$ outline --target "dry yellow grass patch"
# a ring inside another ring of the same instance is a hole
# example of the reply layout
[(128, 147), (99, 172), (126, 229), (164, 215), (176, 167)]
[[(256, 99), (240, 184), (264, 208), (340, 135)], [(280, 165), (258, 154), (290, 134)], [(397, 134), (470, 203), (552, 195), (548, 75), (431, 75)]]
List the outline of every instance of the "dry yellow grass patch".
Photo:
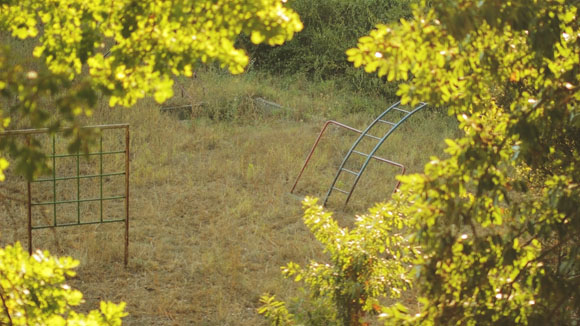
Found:
[[(34, 245), (60, 255), (70, 255), (82, 261), (77, 276), (70, 283), (84, 293), (86, 302), (82, 309), (94, 309), (100, 300), (126, 301), (129, 314), (124, 325), (264, 325), (265, 321), (256, 312), (259, 296), (266, 291), (288, 297), (296, 292), (292, 282), (281, 278), (280, 267), (290, 261), (304, 263), (311, 259), (324, 259), (319, 246), (302, 223), (299, 200), (288, 194), (305, 157), (320, 129), (323, 119), (300, 121), (296, 119), (266, 118), (254, 113), (242, 122), (216, 122), (203, 117), (183, 122), (161, 114), (153, 103), (143, 102), (134, 109), (97, 112), (87, 124), (127, 122), (131, 124), (131, 198), (130, 259), (128, 269), (123, 268), (122, 224), (115, 224), (35, 231)], [(453, 133), (440, 113), (426, 113), (402, 129), (380, 155), (408, 165), (410, 171), (419, 171), (431, 154), (441, 154), (440, 141)], [(357, 135), (333, 130), (323, 142), (298, 188), (299, 193), (323, 196), (344, 154)], [(392, 190), (396, 170), (374, 164), (356, 191), (351, 207), (337, 215), (343, 223), (348, 224), (355, 212), (360, 212), (376, 201), (388, 198)], [(22, 202), (11, 200), (0, 209), (0, 246), (16, 241), (26, 242), (26, 217)], [(5, 194), (22, 199), (24, 187), (18, 178), (12, 177), (2, 186)], [(362, 129), (370, 120), (366, 115), (343, 117), (347, 123)], [(342, 196), (332, 203), (331, 209), (340, 211)]]

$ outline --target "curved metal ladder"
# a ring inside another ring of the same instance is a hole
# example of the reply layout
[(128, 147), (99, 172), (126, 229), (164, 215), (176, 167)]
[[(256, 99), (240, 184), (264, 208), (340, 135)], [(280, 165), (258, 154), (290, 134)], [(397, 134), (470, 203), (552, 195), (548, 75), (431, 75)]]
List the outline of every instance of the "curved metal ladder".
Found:
[[(301, 170), (296, 178), (295, 182), (291, 190), (290, 189), (290, 194), (293, 194), (296, 188), (298, 183), (301, 178), (313, 155), (320, 141), (328, 127), (332, 125), (345, 129), (349, 131), (359, 133), (357, 134), (362, 134), (363, 131), (349, 126), (333, 120), (326, 121), (321, 130), (308, 155), (305, 161)], [(388, 160), (377, 156), (373, 156), (373, 158), (380, 162), (395, 166), (401, 169), (401, 174), (405, 173), (406, 169), (404, 165)], [(398, 183), (395, 189), (395, 191), (398, 187)]]
[[(400, 101), (391, 106), (376, 118), (359, 136), (345, 156), (328, 191), (323, 203), (324, 207), (334, 190), (346, 194), (345, 206), (347, 205), (360, 178), (372, 158), (376, 158), (375, 154), (388, 137), (404, 122), (411, 116), (418, 111), (426, 107), (427, 103), (421, 103), (410, 111), (400, 108)], [(355, 175), (355, 178), (352, 185), (348, 191), (335, 187), (336, 183), (342, 172), (346, 172)], [(353, 153), (362, 156), (366, 158), (359, 171), (353, 171), (344, 167)], [(370, 153), (365, 153), (355, 150), (359, 144), (365, 137), (369, 137), (378, 141)], [(380, 138), (369, 133), (378, 123), (390, 125), (390, 129)], [(403, 112), (404, 116), (396, 122), (389, 121), (384, 118), (392, 111)]]

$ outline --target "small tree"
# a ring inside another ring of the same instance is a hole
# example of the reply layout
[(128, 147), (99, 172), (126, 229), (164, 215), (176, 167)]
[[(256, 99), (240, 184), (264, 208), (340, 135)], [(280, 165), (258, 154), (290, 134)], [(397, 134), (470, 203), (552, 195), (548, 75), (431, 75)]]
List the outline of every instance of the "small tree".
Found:
[[(433, 106), (445, 107), (459, 120), (464, 136), (454, 140), (447, 140), (446, 158), (433, 157), (422, 173), (403, 177), (401, 205), (385, 204), (395, 217), (402, 215), (409, 226), (411, 243), (422, 248), (415, 261), (421, 308), (417, 314), (398, 304), (381, 310), (386, 325), (577, 325), (580, 320), (580, 26), (578, 2), (573, 0), (441, 0), (424, 2), (413, 10), (413, 18), (396, 24), (380, 25), (359, 40), (357, 47), (348, 51), (349, 60), (392, 81), (401, 81), (398, 93), (404, 103), (428, 102)], [(326, 274), (326, 269), (319, 269), (311, 279), (322, 279)], [(331, 300), (337, 292), (322, 292)], [(339, 284), (335, 290), (347, 289), (347, 285)], [(338, 237), (341, 231), (335, 229), (331, 237)]]
[[(358, 91), (377, 92), (385, 87), (380, 78), (373, 77), (355, 68), (347, 61), (345, 51), (356, 45), (358, 38), (362, 36), (378, 23), (396, 22), (403, 17), (407, 17), (411, 14), (410, 4), (416, 0), (326, 0), (322, 1), (302, 0), (291, 0), (288, 5), (300, 15), (305, 27), (296, 37), (282, 46), (272, 47), (265, 45), (249, 47), (249, 51), (256, 67), (272, 73), (287, 75), (301, 73), (316, 80), (341, 80), (345, 81)], [(395, 88), (391, 85), (385, 94), (394, 97)], [(242, 43), (249, 43), (249, 40), (242, 39)]]
[(381, 298), (389, 297), (396, 298), (412, 285), (407, 275), (414, 252), (402, 233), (408, 222), (400, 215), (396, 213), (396, 206), (390, 205), (378, 206), (370, 210), (368, 214), (357, 216), (355, 227), (351, 230), (339, 226), (330, 213), (324, 212), (321, 206), (317, 205), (317, 199), (306, 198), (303, 203), (305, 211), (304, 222), (314, 235), (324, 246), (330, 257), (330, 263), (312, 262), (304, 268), (293, 262), (282, 268), (284, 275), (305, 284), (311, 297), (307, 303), (315, 308), (302, 306), (300, 311), (290, 314), (285, 303), (276, 301), (274, 297), (265, 294), (261, 300), (264, 305), (258, 311), (270, 319), (272, 325), (290, 325), (295, 322), (306, 325), (336, 325), (353, 326), (364, 325), (367, 315), (376, 315), (382, 311)]
[(423, 254), (417, 262), (422, 306), (418, 315), (400, 314), (398, 309), (386, 309), (387, 323), (397, 325), (576, 325), (580, 319), (580, 185), (580, 24), (577, 1), (560, 0), (516, 1), (484, 0), (440, 0), (426, 2), (414, 9), (414, 17), (399, 24), (381, 25), (360, 40), (357, 48), (348, 51), (349, 59), (366, 70), (401, 82), (398, 92), (404, 103), (426, 101), (432, 105), (445, 107), (458, 119), (465, 134), (461, 138), (447, 141), (447, 159), (434, 158), (426, 165), (424, 173), (401, 178), (408, 201), (399, 211), (407, 216), (413, 226), (413, 243), (421, 246)]

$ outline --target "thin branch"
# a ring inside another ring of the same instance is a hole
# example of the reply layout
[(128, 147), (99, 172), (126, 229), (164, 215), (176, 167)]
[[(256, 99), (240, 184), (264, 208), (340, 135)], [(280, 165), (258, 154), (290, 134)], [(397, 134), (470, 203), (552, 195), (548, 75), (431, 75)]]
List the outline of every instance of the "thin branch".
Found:
[(13, 325), (13, 322), (9, 311), (4, 297), (3, 295), (3, 291), (0, 291), (0, 298), (2, 302), (4, 310), (5, 310), (6, 314), (7, 318), (8, 316), (8, 321), (9, 321), (8, 325)]

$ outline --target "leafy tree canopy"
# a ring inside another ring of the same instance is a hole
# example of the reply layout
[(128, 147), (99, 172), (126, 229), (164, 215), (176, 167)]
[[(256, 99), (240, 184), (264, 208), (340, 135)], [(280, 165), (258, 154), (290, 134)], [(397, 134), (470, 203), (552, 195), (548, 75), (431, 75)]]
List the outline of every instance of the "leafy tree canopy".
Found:
[[(233, 45), (239, 34), (248, 34), (253, 43), (281, 44), (302, 28), (298, 15), (284, 6), (285, 0), (97, 0), (0, 0), (0, 131), (6, 130), (14, 120), (33, 128), (48, 127), (53, 132), (63, 123), (74, 125), (70, 150), (77, 150), (86, 145), (86, 131), (79, 128), (77, 117), (83, 114), (89, 115), (97, 102), (97, 94), (108, 96), (110, 105), (130, 106), (146, 96), (151, 95), (160, 103), (172, 96), (172, 76), (191, 76), (197, 64), (216, 62), (233, 73), (241, 73), (248, 62), (246, 54)], [(72, 310), (82, 301), (82, 294), (64, 284), (65, 277), (74, 275), (72, 269), (79, 263), (70, 258), (53, 258), (46, 252), (30, 256), (18, 245), (0, 249), (0, 325), (120, 325), (125, 304), (101, 303), (100, 311), (92, 311), (85, 316)], [(35, 145), (22, 147), (8, 137), (0, 137), (0, 182), (9, 163), (2, 155), (8, 151), (17, 160), (16, 169), (31, 179), (46, 168), (43, 155)], [(33, 45), (31, 53), (23, 52), (22, 39)], [(55, 106), (54, 111), (45, 105)]]
[[(49, 126), (55, 129), (61, 121), (48, 122), (51, 115), (41, 105), (41, 99), (51, 98), (64, 121), (74, 122), (76, 116), (90, 113), (96, 102), (98, 92), (109, 97), (109, 105), (131, 106), (143, 97), (151, 95), (160, 103), (172, 96), (172, 76), (180, 75), (191, 76), (197, 64), (216, 62), (233, 73), (241, 73), (249, 60), (245, 52), (233, 46), (239, 34), (249, 35), (253, 43), (281, 44), (303, 28), (297, 14), (284, 6), (286, 0), (180, 0), (176, 1), (160, 0), (101, 0), (91, 1), (69, 0), (0, 0), (0, 32), (9, 36), (5, 40), (34, 38), (36, 42), (32, 53), (15, 53), (20, 57), (32, 56), (37, 69), (11, 64), (9, 42), (3, 42), (0, 52), (0, 94), (5, 100), (0, 108), (1, 129), (10, 125), (9, 111), (19, 113), (21, 119), (29, 119), (31, 127)], [(30, 178), (39, 168), (24, 158), (20, 160), (21, 168)], [(80, 147), (80, 132), (77, 128), (73, 133), (77, 137), (73, 147)], [(12, 152), (22, 156), (27, 150), (12, 147)], [(0, 167), (5, 167), (7, 161), (1, 160)]]
[(348, 51), (349, 60), (366, 70), (401, 82), (398, 92), (404, 102), (426, 101), (435, 106), (446, 107), (460, 122), (465, 135), (457, 140), (447, 140), (447, 158), (432, 158), (422, 174), (403, 177), (404, 185), (402, 191), (406, 204), (399, 210), (412, 220), (413, 242), (423, 249), (416, 268), (423, 306), (418, 314), (410, 313), (400, 305), (383, 310), (386, 324), (398, 325), (577, 325), (580, 314), (580, 48), (579, 2), (572, 0), (501, 1), (497, 0), (441, 0), (425, 2), (414, 9), (413, 18), (397, 24), (379, 25), (367, 36), (361, 38), (357, 47)]

